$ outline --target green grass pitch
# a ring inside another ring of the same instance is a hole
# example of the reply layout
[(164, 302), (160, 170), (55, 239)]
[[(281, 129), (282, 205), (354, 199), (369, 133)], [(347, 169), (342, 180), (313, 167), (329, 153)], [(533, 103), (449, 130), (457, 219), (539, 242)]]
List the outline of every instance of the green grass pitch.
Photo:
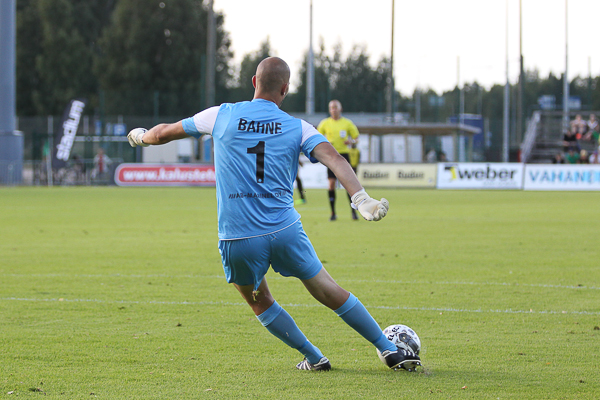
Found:
[(273, 295), (291, 314), (308, 337), (331, 361), (334, 369), (326, 374), (295, 370), (301, 356), (278, 341), (262, 327), (234, 288), (225, 282), (217, 246), (216, 205), (214, 188), (108, 188), (0, 188), (0, 398), (113, 399), (392, 399), (597, 399), (600, 395), (600, 227), (598, 216), (600, 193), (497, 191), (370, 190), (371, 196), (388, 198), (392, 207), (382, 222), (351, 221), (346, 194), (338, 190), (338, 221), (330, 223), (326, 190), (308, 190), (308, 203), (298, 207), (305, 228), (326, 268), (341, 285), (358, 296), (382, 327), (400, 322), (414, 328), (422, 340), (423, 367), (416, 373), (387, 371), (373, 348), (330, 311), (311, 298), (299, 281), (269, 272), (268, 279)]

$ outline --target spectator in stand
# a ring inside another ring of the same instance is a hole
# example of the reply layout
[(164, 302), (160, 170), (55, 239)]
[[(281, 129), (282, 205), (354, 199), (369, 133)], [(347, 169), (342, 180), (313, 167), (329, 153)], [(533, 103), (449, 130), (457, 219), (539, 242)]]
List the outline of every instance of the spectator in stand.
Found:
[(600, 164), (600, 146), (596, 148), (596, 149), (590, 156), (589, 160), (590, 164)]
[(560, 152), (558, 152), (554, 157), (552, 161), (553, 164), (565, 164), (565, 159), (562, 153)]
[(578, 141), (576, 137), (577, 128), (572, 126), (570, 130), (566, 132), (563, 136), (563, 149), (564, 153), (568, 153), (570, 149), (575, 149), (578, 153), (580, 149)]
[(576, 149), (572, 147), (570, 147), (567, 153), (565, 158), (566, 158), (567, 163), (572, 164), (577, 164), (580, 158), (580, 153), (576, 151)]
[(580, 156), (578, 161), (576, 162), (579, 164), (587, 164), (591, 163), (589, 161), (588, 153), (587, 151), (582, 149), (580, 152)]
[(585, 140), (594, 140), (596, 144), (597, 142), (598, 144), (598, 139), (600, 135), (600, 129), (598, 121), (595, 115), (591, 114), (589, 119), (587, 123), (588, 130), (584, 137)]
[(104, 154), (104, 151), (101, 147), (94, 158), (94, 168), (92, 171), (92, 179), (105, 179), (109, 171), (109, 167), (112, 161), (108, 156)]
[(580, 114), (577, 114), (575, 119), (570, 123), (571, 131), (575, 131), (576, 139), (579, 140), (585, 135), (588, 129), (588, 125), (586, 121), (583, 120)]
[(426, 162), (429, 163), (433, 163), (437, 162), (437, 161), (438, 156), (436, 150), (433, 148), (432, 148), (427, 152), (426, 157)]
[(83, 183), (85, 175), (85, 171), (86, 171), (84, 162), (83, 161), (76, 153), (74, 156), (73, 154), (73, 168), (76, 174), (76, 179), (78, 183)]

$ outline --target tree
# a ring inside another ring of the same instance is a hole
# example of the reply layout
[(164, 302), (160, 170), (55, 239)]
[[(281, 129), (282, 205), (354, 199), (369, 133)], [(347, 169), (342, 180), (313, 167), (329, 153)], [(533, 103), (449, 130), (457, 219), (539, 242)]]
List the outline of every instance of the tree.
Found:
[(38, 2), (34, 0), (20, 0), (17, 4), (17, 19), (16, 23), (17, 27), (16, 60), (16, 82), (17, 92), (16, 96), (17, 114), (23, 116), (36, 115), (38, 112), (33, 102), (33, 95), (39, 90), (40, 78), (36, 65), (36, 58), (42, 51), (41, 41), (42, 37), (42, 32), (38, 10)]
[(231, 102), (242, 101), (248, 101), (252, 100), (254, 93), (254, 89), (251, 82), (259, 63), (264, 59), (272, 56), (272, 51), (268, 36), (259, 46), (259, 49), (244, 56), (240, 65), (239, 71), (237, 71), (237, 78), (231, 93), (230, 100)]
[(591, 102), (592, 102), (591, 106), (593, 110), (600, 110), (600, 77), (594, 77), (593, 79), (592, 77), (591, 88)]
[(364, 47), (355, 46), (352, 50), (345, 62), (341, 63), (339, 69), (336, 68), (334, 85), (331, 96), (341, 101), (346, 112), (385, 112), (385, 91), (387, 84), (387, 75), (385, 71), (378, 71), (370, 66), (369, 61), (369, 57)]
[[(314, 82), (315, 90), (314, 94), (315, 108), (315, 112), (327, 112), (328, 108), (328, 103), (330, 99), (330, 87), (329, 82), (330, 64), (330, 60), (325, 51), (325, 47), (323, 39), (321, 37), (318, 52), (314, 54)], [(302, 64), (298, 74), (300, 77), (300, 82), (295, 92), (288, 95), (281, 108), (289, 112), (305, 112), (306, 106), (306, 98), (307, 88), (306, 84), (307, 78), (307, 73), (308, 51), (304, 55)]]
[(19, 0), (17, 10), (17, 110), (20, 115), (53, 114), (60, 114), (71, 99), (78, 97), (89, 97), (95, 94), (97, 83), (95, 76), (91, 73), (95, 48), (95, 41), (112, 8), (112, 1), (91, 0), (87, 1), (65, 0)]
[[(375, 67), (371, 67), (368, 53), (364, 47), (355, 46), (345, 61), (342, 56), (342, 47), (339, 43), (334, 46), (332, 57), (326, 54), (324, 43), (321, 39), (318, 53), (314, 55), (315, 110), (319, 112), (327, 112), (329, 100), (337, 99), (342, 103), (344, 111), (351, 112), (385, 112), (385, 91), (388, 85), (389, 67), (389, 60), (383, 57)], [(289, 111), (305, 111), (306, 91), (306, 74), (307, 56), (306, 54), (300, 72), (301, 77), (297, 92), (284, 105)]]
[[(189, 115), (205, 107), (202, 94), (204, 76), (201, 72), (205, 63), (207, 28), (207, 13), (201, 2), (194, 0), (163, 1), (145, 0), (120, 0), (112, 16), (110, 25), (104, 30), (100, 40), (101, 54), (96, 60), (95, 71), (98, 76), (101, 88), (110, 96), (111, 107), (107, 107), (106, 113), (153, 114), (155, 102), (154, 93), (159, 93), (160, 113), (164, 115)], [(231, 57), (229, 36), (222, 30), (223, 16), (217, 15), (217, 86), (216, 97), (222, 100), (229, 72), (228, 64)]]

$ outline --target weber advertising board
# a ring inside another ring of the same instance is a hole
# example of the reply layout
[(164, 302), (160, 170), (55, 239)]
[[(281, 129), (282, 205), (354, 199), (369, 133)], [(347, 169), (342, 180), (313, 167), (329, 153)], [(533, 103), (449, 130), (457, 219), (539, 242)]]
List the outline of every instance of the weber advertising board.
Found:
[(439, 163), (437, 175), (437, 188), (442, 189), (523, 189), (523, 179), (524, 165), (519, 163)]
[(147, 164), (125, 163), (119, 165), (115, 172), (115, 183), (120, 186), (216, 186), (215, 173), (214, 165), (191, 164)]
[(525, 174), (524, 189), (529, 190), (600, 190), (600, 165), (562, 165), (544, 164), (532, 165), (530, 164), (526, 166)]
[(362, 185), (366, 187), (427, 187), (434, 188), (436, 183), (436, 174), (437, 170), (436, 165), (432, 164), (361, 164), (358, 168), (357, 174)]

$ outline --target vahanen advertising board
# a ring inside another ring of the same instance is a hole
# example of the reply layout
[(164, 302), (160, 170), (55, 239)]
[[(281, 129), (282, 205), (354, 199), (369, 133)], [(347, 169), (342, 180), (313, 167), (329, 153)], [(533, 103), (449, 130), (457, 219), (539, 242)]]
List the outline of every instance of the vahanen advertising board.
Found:
[(565, 165), (539, 164), (533, 165), (529, 164), (526, 166), (524, 188), (526, 190), (581, 190), (585, 191), (590, 190), (600, 190), (600, 165)]

